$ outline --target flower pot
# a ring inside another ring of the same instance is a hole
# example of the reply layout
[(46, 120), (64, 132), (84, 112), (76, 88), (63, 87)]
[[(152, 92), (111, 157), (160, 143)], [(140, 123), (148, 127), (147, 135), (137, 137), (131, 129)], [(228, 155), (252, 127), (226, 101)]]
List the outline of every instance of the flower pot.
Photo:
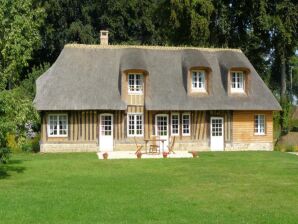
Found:
[(193, 151), (191, 152), (193, 157), (194, 158), (198, 157), (198, 152), (197, 151)]
[(103, 153), (103, 159), (108, 159), (108, 153)]
[(163, 158), (167, 158), (168, 154), (167, 152), (163, 152)]
[(140, 152), (137, 153), (137, 158), (140, 159), (141, 159), (142, 155), (142, 153)]

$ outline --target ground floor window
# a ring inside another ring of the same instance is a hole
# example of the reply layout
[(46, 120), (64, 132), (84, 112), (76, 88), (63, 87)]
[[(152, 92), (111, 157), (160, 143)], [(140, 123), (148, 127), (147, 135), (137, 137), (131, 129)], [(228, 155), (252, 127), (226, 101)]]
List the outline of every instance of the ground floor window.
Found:
[(255, 115), (255, 120), (254, 133), (257, 135), (264, 135), (265, 133), (265, 115), (264, 115), (259, 114)]
[(143, 136), (143, 114), (128, 114), (127, 121), (127, 126), (128, 132), (127, 130), (128, 136)]
[(50, 114), (48, 117), (48, 136), (53, 137), (66, 137), (68, 134), (68, 118), (67, 114)]
[(171, 116), (171, 135), (176, 136), (180, 135), (179, 134), (179, 114), (177, 113), (173, 113)]
[(189, 113), (186, 113), (182, 114), (182, 135), (185, 136), (189, 136), (190, 134), (190, 115)]

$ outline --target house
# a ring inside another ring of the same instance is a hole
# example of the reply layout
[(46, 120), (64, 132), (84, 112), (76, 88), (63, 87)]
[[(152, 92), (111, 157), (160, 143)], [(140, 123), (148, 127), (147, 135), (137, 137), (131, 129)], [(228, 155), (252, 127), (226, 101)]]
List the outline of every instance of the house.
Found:
[(34, 103), (42, 118), (41, 133), (41, 152), (80, 151), (102, 151), (135, 150), (134, 136), (140, 144), (155, 134), (164, 140), (165, 148), (171, 138), (176, 135), (175, 150), (273, 150), (273, 112), (281, 109), (279, 104), (242, 51), (238, 49), (215, 49), (211, 48), (108, 45), (108, 31), (101, 31), (101, 45), (89, 45), (69, 44), (65, 46), (55, 63), (36, 81), (37, 91)]

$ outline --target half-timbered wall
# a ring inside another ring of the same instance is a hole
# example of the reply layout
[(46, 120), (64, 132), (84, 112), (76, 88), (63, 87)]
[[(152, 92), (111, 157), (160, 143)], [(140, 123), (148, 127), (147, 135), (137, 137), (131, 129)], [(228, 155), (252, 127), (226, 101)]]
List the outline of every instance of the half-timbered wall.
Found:
[[(127, 135), (127, 113), (143, 113), (143, 124), (144, 135), (136, 138), (142, 144), (144, 138), (148, 139), (155, 134), (155, 116), (158, 114), (167, 114), (169, 117), (169, 137), (171, 137), (171, 113), (178, 113), (180, 118), (179, 132), (179, 136), (176, 136), (177, 147), (182, 147), (181, 144), (186, 144), (183, 149), (190, 147), (188, 144), (195, 147), (200, 145), (208, 148), (210, 140), (210, 117), (215, 116), (224, 118), (224, 137), (227, 148), (235, 147), (235, 143), (272, 143), (273, 139), (273, 133), (272, 112), (242, 111), (155, 111), (146, 111), (143, 106), (128, 106), (127, 111), (68, 111), (54, 112), (55, 114), (64, 113), (68, 115), (68, 137), (49, 137), (47, 132), (48, 116), (51, 112), (42, 112), (41, 139), (42, 143), (51, 143), (92, 144), (99, 145), (99, 133), (100, 113), (107, 113), (113, 114), (114, 144), (115, 150), (119, 150), (126, 144), (125, 150), (134, 150), (134, 138)], [(266, 131), (265, 135), (254, 135), (254, 114), (264, 114), (266, 121)], [(189, 113), (191, 121), (190, 136), (182, 136), (182, 113)]]
[[(43, 112), (42, 117), (41, 140), (44, 142), (98, 142), (100, 113), (111, 113), (114, 117), (114, 137), (115, 141), (124, 142), (133, 142), (133, 138), (127, 136), (127, 113), (143, 113), (144, 129), (144, 136), (139, 138), (150, 138), (150, 136), (155, 135), (155, 115), (160, 114), (165, 114), (169, 115), (169, 137), (171, 132), (171, 113), (178, 113), (180, 118), (180, 125), (179, 136), (177, 136), (177, 141), (209, 141), (210, 131), (210, 123), (209, 125), (210, 116), (220, 116), (224, 117), (225, 125), (225, 141), (230, 142), (232, 138), (232, 112), (226, 111), (214, 111), (210, 112), (206, 111), (187, 111), (183, 112), (179, 111), (145, 111), (143, 106), (128, 106), (127, 111), (80, 111), (60, 112), (68, 114), (68, 137), (48, 137), (47, 129), (48, 115), (52, 112)], [(186, 112), (190, 113), (191, 123), (190, 136), (182, 136), (182, 114)]]

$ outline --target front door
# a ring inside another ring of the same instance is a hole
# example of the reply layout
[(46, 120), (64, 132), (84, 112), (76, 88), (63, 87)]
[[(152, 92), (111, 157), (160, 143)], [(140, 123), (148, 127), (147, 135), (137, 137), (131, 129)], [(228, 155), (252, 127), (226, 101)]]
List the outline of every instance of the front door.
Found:
[(210, 126), (210, 145), (211, 151), (223, 151), (224, 149), (224, 129), (223, 118), (221, 117), (211, 117)]
[(100, 128), (99, 133), (100, 137), (100, 151), (113, 151), (113, 115), (111, 114), (101, 114), (100, 117)]
[(161, 150), (167, 151), (168, 150), (167, 145), (168, 147), (169, 130), (168, 125), (168, 115), (166, 114), (158, 114), (160, 115), (156, 115), (156, 120), (155, 124), (156, 130), (156, 136), (159, 136), (161, 140), (165, 140), (164, 141), (163, 145), (162, 142), (160, 144)]

